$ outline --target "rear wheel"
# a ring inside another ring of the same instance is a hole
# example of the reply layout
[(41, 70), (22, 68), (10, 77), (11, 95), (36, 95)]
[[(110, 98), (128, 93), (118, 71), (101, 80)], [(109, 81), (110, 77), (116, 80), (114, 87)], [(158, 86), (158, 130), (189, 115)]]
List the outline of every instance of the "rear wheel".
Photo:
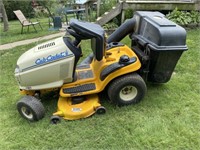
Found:
[(45, 114), (44, 106), (43, 105), (36, 97), (30, 96), (26, 96), (22, 98), (17, 104), (17, 109), (21, 116), (26, 119), (30, 121), (37, 121), (43, 118)]
[(142, 100), (147, 90), (146, 85), (143, 79), (138, 74), (134, 73), (135, 74), (130, 74), (122, 76), (118, 78), (111, 82), (110, 86), (108, 88), (108, 95), (110, 100), (120, 106), (128, 105), (137, 103)]

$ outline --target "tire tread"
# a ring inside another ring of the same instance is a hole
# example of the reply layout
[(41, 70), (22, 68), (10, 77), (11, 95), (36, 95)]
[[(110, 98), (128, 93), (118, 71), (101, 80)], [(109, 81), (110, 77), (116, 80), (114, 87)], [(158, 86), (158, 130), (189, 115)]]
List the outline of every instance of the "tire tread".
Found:
[(117, 101), (116, 98), (117, 93), (115, 93), (116, 90), (118, 86), (125, 82), (129, 82), (131, 83), (133, 81), (138, 84), (142, 86), (141, 87), (143, 90), (143, 92), (140, 99), (131, 103), (130, 104), (134, 103), (138, 103), (144, 96), (147, 90), (146, 84), (145, 83), (142, 77), (136, 73), (132, 73), (130, 74), (124, 75), (117, 78), (113, 80), (110, 84), (108, 88), (108, 96), (110, 100), (120, 106), (129, 105), (129, 104), (130, 103), (125, 103)]
[[(45, 114), (45, 110), (43, 104), (36, 98), (32, 96), (26, 95), (28, 96), (24, 96), (19, 102), (18, 100), (17, 107), (17, 108), (20, 113), (20, 109), (21, 105), (25, 105), (31, 108), (34, 114), (33, 120), (29, 120), (32, 121), (37, 121), (43, 118)], [(22, 116), (24, 117), (23, 114)]]

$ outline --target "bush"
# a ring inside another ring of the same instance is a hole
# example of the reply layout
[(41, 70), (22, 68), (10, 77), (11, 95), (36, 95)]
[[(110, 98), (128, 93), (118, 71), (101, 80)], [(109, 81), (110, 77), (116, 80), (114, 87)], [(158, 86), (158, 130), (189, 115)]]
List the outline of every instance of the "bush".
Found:
[(133, 12), (134, 14), (133, 9), (128, 9), (126, 10), (125, 11), (125, 19), (129, 19), (133, 17)]
[(172, 21), (180, 25), (185, 25), (183, 26), (190, 24), (196, 24), (200, 23), (200, 12), (196, 11), (186, 12), (188, 11), (179, 11), (177, 8), (173, 10), (173, 11), (166, 15), (167, 18)]
[(190, 14), (192, 21), (192, 23), (199, 24), (200, 22), (200, 12), (196, 11), (191, 11)]
[(104, 25), (103, 26), (104, 29), (108, 30), (112, 30), (118, 28), (118, 25), (113, 22), (109, 22), (111, 23), (108, 23)]
[(116, 5), (117, 1), (115, 0), (101, 0), (100, 13), (100, 17), (102, 15), (106, 12), (112, 9), (112, 7), (114, 7)]
[(8, 18), (8, 20), (12, 20), (17, 18), (16, 17), (13, 12), (15, 10), (21, 10), (26, 17), (30, 17), (29, 18), (34, 16), (34, 11), (31, 5), (31, 0), (22, 1), (16, 0), (3, 0), (3, 1), (6, 11)]

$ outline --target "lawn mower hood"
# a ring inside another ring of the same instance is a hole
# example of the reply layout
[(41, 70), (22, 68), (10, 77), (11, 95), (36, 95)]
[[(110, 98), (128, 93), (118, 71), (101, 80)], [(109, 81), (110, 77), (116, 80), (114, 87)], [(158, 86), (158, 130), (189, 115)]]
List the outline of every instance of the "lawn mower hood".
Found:
[(46, 42), (38, 45), (27, 51), (23, 54), (20, 57), (17, 62), (17, 65), (15, 71), (15, 76), (19, 84), (21, 90), (22, 89), (31, 90), (52, 88), (61, 86), (65, 82), (71, 82), (73, 79), (73, 75), (75, 56), (65, 43), (64, 41), (64, 37), (60, 37), (51, 41)]
[(96, 24), (87, 22), (79, 21), (75, 19), (70, 19), (70, 28), (67, 28), (68, 33), (74, 37), (74, 41), (69, 37), (63, 36), (65, 37), (58, 38), (38, 45), (22, 54), (18, 60), (17, 65), (15, 71), (15, 76), (19, 84), (20, 89), (27, 90), (39, 90), (44, 89), (61, 87), (64, 83), (68, 83), (73, 81), (75, 72), (76, 65), (78, 61), (82, 54), (81, 48), (79, 44), (82, 40), (91, 39), (91, 47), (93, 51), (94, 55), (94, 59), (98, 61), (102, 60), (105, 54), (105, 32), (101, 26)]

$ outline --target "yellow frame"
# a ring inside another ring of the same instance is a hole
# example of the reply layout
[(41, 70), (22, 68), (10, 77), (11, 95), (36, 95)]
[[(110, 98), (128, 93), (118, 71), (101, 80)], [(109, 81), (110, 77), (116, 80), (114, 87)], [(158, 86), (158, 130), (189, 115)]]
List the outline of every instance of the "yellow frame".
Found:
[[(128, 46), (124, 45), (124, 46), (115, 47), (111, 49), (106, 52), (107, 53), (105, 57), (100, 61), (98, 61), (94, 59), (90, 65), (90, 68), (84, 69), (77, 69), (76, 72), (87, 70), (92, 70), (94, 76), (93, 78), (78, 80), (74, 82), (65, 84), (61, 87), (60, 92), (60, 96), (65, 97), (70, 97), (74, 96), (74, 95), (63, 93), (63, 89), (66, 88), (74, 87), (82, 85), (91, 83), (95, 83), (96, 87), (96, 89), (94, 90), (83, 92), (77, 93), (75, 96), (87, 95), (92, 94), (98, 93), (104, 90), (104, 89), (110, 81), (122, 75), (137, 71), (141, 66), (141, 64), (137, 56)], [(130, 57), (130, 58), (135, 57), (137, 58), (136, 62), (133, 63), (129, 65), (123, 67), (118, 70), (117, 70), (110, 74), (102, 81), (101, 82), (100, 75), (104, 68), (114, 63), (119, 62), (119, 60), (122, 55), (126, 55)], [(109, 56), (108, 54), (109, 52)]]
[[(125, 46), (120, 46), (109, 49), (111, 50), (106, 51), (106, 53), (104, 57), (101, 61), (98, 61), (94, 59), (91, 63), (89, 68), (83, 69), (76, 69), (77, 74), (82, 71), (88, 71), (88, 70), (92, 71), (94, 77), (90, 78), (82, 79), (78, 79), (74, 82), (64, 84), (60, 89), (60, 96), (58, 102), (58, 106), (57, 111), (53, 115), (59, 116), (65, 118), (63, 119), (72, 120), (83, 118), (90, 116), (96, 112), (97, 108), (101, 106), (97, 93), (101, 92), (112, 80), (120, 76), (133, 72), (137, 71), (141, 66), (141, 64), (137, 56), (129, 47), (124, 45)], [(101, 72), (108, 66), (115, 63), (118, 63), (120, 58), (122, 55), (126, 55), (130, 57), (131, 58), (135, 57), (136, 61), (117, 70), (111, 73), (103, 80), (100, 79)], [(82, 92), (70, 94), (63, 93), (63, 89), (68, 88), (70, 88), (87, 84), (92, 84), (90, 83), (95, 83), (96, 89), (83, 92)], [(87, 95), (86, 100), (78, 104), (72, 104), (72, 100), (71, 100), (73, 96), (81, 96), (83, 95)], [(35, 91), (30, 91), (23, 90), (22, 89), (21, 94), (31, 95), (34, 95)], [(50, 91), (55, 90), (57, 89), (47, 89), (45, 90), (41, 90), (40, 93), (44, 93)]]

